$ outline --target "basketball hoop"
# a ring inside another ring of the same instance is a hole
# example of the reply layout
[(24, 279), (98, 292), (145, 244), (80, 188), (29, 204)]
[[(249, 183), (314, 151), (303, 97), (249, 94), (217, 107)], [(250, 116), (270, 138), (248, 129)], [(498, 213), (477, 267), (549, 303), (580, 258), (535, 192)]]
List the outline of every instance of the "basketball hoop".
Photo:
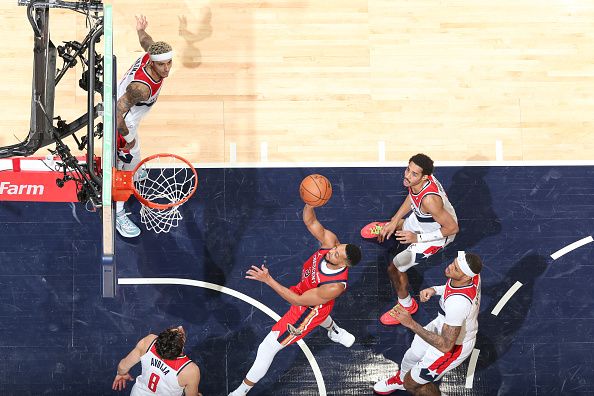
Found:
[(114, 201), (126, 201), (132, 193), (142, 205), (140, 212), (142, 222), (148, 230), (152, 230), (157, 233), (169, 232), (172, 227), (176, 227), (183, 218), (178, 208), (187, 201), (195, 193), (198, 183), (197, 173), (191, 163), (178, 155), (162, 153), (150, 156), (142, 160), (133, 171), (123, 171), (114, 169), (113, 186), (112, 196)]

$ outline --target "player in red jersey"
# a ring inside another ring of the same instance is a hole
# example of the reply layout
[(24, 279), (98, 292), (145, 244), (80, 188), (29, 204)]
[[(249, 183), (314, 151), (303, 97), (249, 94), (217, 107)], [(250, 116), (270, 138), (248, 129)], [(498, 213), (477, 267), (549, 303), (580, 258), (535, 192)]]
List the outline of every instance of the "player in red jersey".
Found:
[(123, 390), (126, 386), (126, 382), (133, 380), (129, 373), (130, 369), (140, 361), (142, 365), (142, 374), (137, 377), (130, 396), (201, 396), (198, 390), (200, 379), (200, 371), (197, 365), (190, 360), (183, 352), (186, 339), (186, 334), (182, 326), (167, 328), (158, 335), (150, 334), (139, 341), (133, 350), (118, 364), (117, 373), (112, 386), (112, 390)]
[(328, 330), (328, 336), (333, 341), (349, 347), (354, 343), (355, 337), (345, 330), (337, 326), (329, 315), (336, 299), (347, 289), (348, 268), (355, 265), (361, 260), (361, 251), (357, 246), (349, 244), (341, 244), (334, 233), (324, 228), (317, 219), (313, 207), (306, 204), (303, 211), (303, 221), (310, 232), (322, 245), (304, 264), (302, 268), (301, 281), (296, 285), (289, 288), (284, 287), (274, 279), (264, 265), (260, 267), (254, 266), (248, 270), (246, 278), (265, 283), (284, 299), (291, 304), (290, 309), (275, 325), (259, 346), (255, 362), (238, 388), (229, 394), (229, 396), (238, 396), (247, 394), (251, 389), (267, 372), (276, 354), (286, 346), (297, 342), (319, 325)]
[[(156, 102), (164, 79), (168, 77), (172, 64), (173, 52), (170, 44), (160, 41), (155, 42), (146, 31), (148, 23), (144, 15), (135, 18), (137, 22), (136, 28), (140, 44), (146, 52), (132, 65), (118, 84), (116, 120), (117, 128), (117, 148), (118, 152), (117, 169), (128, 171), (132, 171), (140, 161), (140, 140), (138, 134), (138, 129), (140, 122)], [(140, 230), (127, 216), (124, 209), (124, 202), (116, 202), (116, 230), (125, 238), (135, 237), (140, 234)]]

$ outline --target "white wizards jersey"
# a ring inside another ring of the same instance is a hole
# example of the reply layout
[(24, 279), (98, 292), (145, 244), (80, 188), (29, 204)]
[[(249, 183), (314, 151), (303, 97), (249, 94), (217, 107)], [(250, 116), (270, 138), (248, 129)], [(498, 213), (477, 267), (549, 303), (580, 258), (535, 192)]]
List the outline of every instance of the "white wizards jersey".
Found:
[(146, 53), (141, 57), (136, 60), (136, 61), (126, 73), (119, 83), (117, 95), (118, 99), (125, 94), (128, 86), (131, 82), (141, 83), (149, 87), (150, 91), (150, 98), (146, 101), (140, 102), (133, 106), (124, 116), (125, 122), (131, 133), (136, 130), (141, 120), (148, 112), (157, 100), (162, 84), (163, 80), (156, 82), (148, 73), (146, 69), (147, 64), (150, 59), (150, 55)]
[(436, 327), (438, 334), (442, 333), (443, 324), (447, 324), (451, 326), (461, 326), (461, 331), (455, 343), (457, 345), (461, 345), (464, 343), (475, 340), (478, 329), (478, 318), (480, 307), (480, 298), (481, 292), (480, 275), (475, 275), (472, 279), (472, 284), (460, 287), (451, 286), (451, 278), (447, 281), (444, 292), (439, 301), (439, 313), (437, 318), (432, 322)]
[(444, 208), (453, 218), (457, 223), (457, 217), (454, 209), (448, 198), (446, 193), (439, 181), (431, 175), (429, 175), (427, 180), (419, 193), (415, 194), (409, 186), (409, 195), (411, 199), (411, 208), (412, 212), (406, 219), (406, 224), (404, 229), (415, 232), (425, 233), (435, 231), (441, 228), (441, 225), (433, 219), (432, 215), (421, 210), (421, 204), (424, 197), (428, 195), (439, 195), (443, 202)]
[(179, 373), (192, 361), (187, 356), (183, 356), (170, 360), (161, 358), (156, 351), (156, 338), (151, 344), (147, 352), (141, 357), (142, 371), (142, 375), (138, 376), (131, 393), (131, 396), (181, 396), (185, 389), (179, 385), (178, 378)]

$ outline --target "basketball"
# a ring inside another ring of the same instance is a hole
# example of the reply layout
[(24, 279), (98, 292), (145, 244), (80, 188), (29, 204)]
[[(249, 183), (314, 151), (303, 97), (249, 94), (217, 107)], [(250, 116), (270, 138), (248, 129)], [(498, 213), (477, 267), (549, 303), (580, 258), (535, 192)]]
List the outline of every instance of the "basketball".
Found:
[(313, 174), (304, 178), (299, 189), (301, 198), (305, 203), (315, 207), (320, 207), (327, 203), (332, 195), (332, 186), (327, 178), (318, 174)]

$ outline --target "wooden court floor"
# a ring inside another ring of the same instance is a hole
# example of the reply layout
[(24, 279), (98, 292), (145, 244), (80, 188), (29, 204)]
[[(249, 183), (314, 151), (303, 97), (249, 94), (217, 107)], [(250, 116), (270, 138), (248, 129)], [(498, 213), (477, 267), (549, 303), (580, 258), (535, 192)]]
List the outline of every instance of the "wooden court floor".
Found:
[[(149, 21), (148, 32), (157, 40), (169, 41), (175, 49), (174, 67), (155, 106), (140, 128), (143, 154), (165, 151), (181, 154), (196, 163), (269, 162), (330, 162), (401, 161), (421, 150), (442, 161), (509, 160), (591, 160), (594, 147), (592, 112), (594, 99), (594, 3), (590, 0), (506, 0), (494, 2), (463, 0), (341, 0), (203, 1), (113, 0), (115, 44), (121, 74), (142, 53), (135, 32), (135, 14), (145, 14)], [(0, 63), (1, 146), (12, 144), (25, 137), (29, 129), (32, 55), (32, 33), (23, 8), (13, 0), (0, 2), (0, 27), (6, 40)], [(78, 87), (80, 67), (57, 86), (56, 113), (69, 121), (84, 112), (87, 94)], [(55, 10), (50, 14), (51, 38), (58, 45), (64, 40), (82, 40), (86, 32), (84, 16)]]

